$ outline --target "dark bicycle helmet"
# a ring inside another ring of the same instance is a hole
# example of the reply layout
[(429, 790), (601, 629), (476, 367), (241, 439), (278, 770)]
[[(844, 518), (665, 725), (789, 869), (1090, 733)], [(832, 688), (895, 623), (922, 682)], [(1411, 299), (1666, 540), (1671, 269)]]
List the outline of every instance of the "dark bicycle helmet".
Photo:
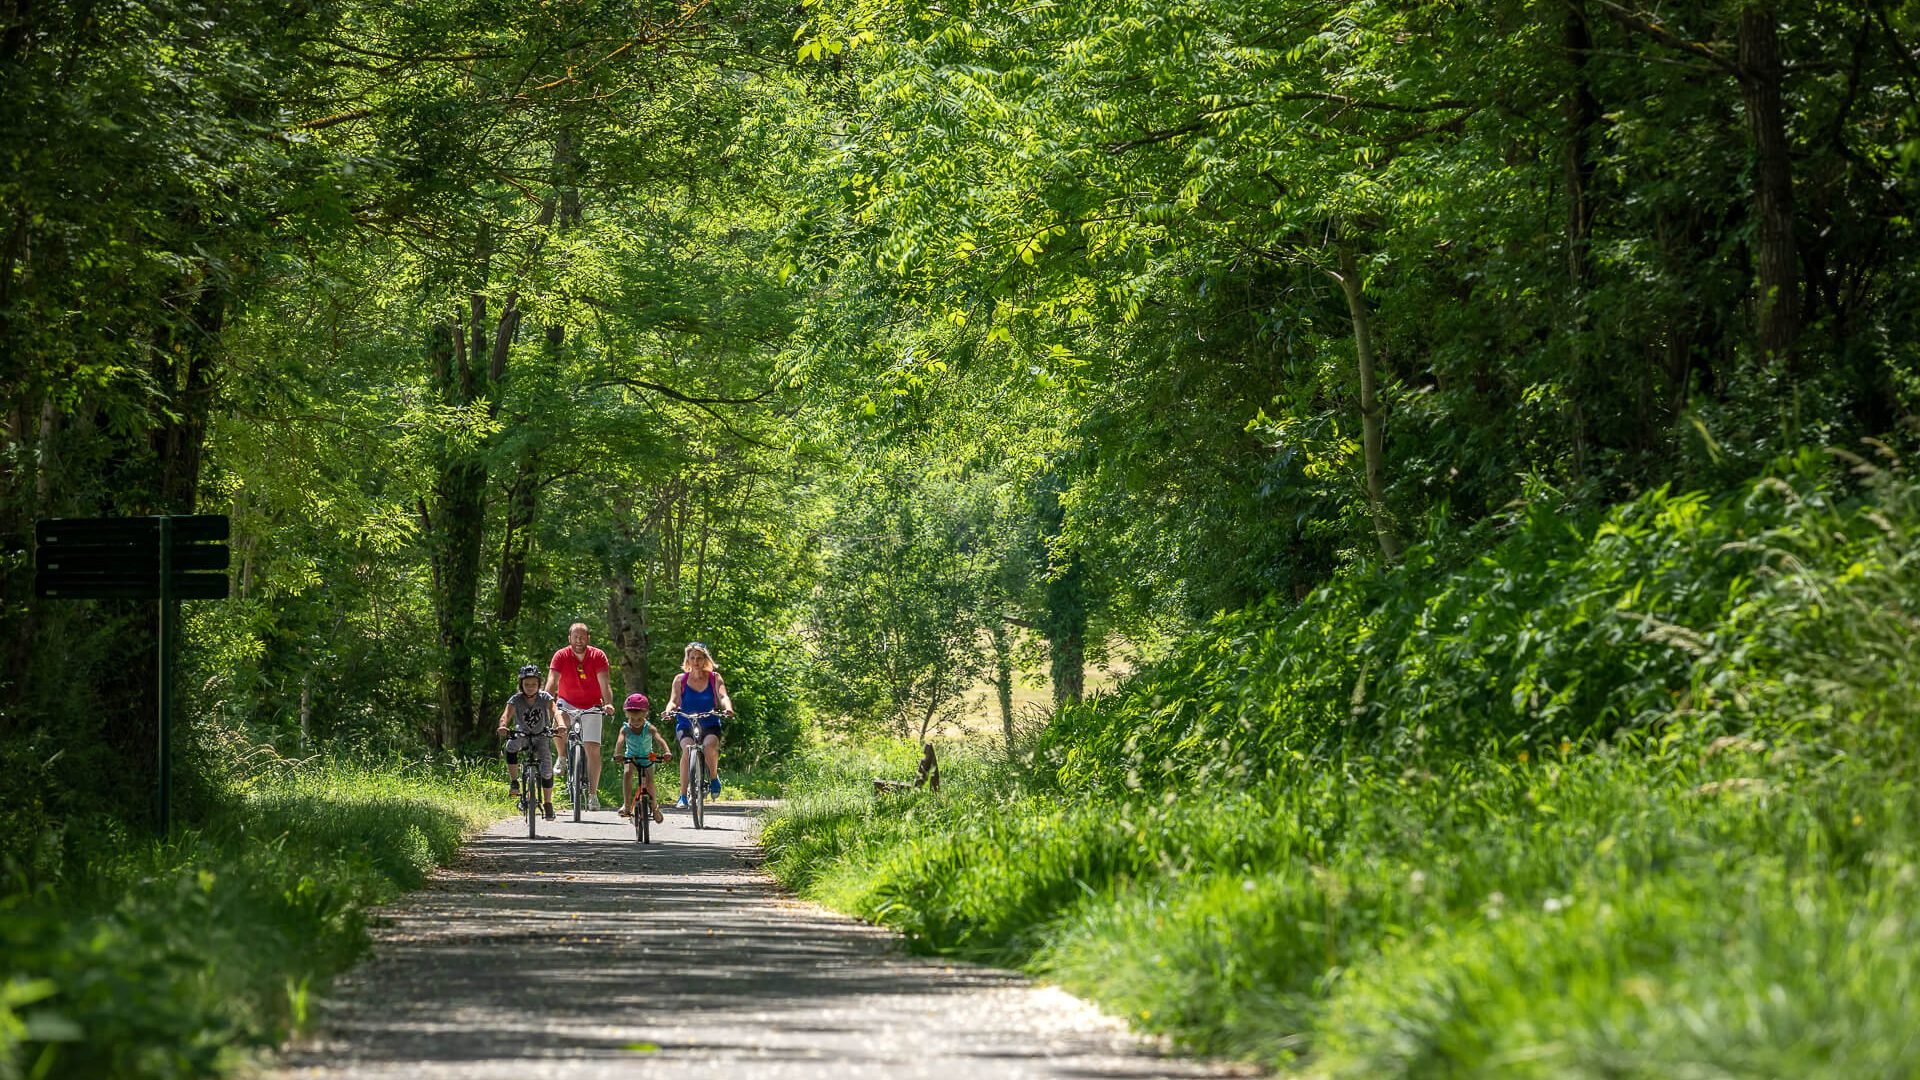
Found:
[(536, 665), (528, 664), (519, 668), (517, 678), (522, 680), (530, 677), (538, 679), (541, 675), (541, 671)]

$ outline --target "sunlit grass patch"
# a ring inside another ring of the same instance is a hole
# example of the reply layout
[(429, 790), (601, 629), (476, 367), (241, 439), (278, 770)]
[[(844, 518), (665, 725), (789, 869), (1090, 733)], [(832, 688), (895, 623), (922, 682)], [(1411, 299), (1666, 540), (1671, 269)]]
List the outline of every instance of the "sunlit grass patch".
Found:
[(78, 839), (65, 881), (0, 899), (0, 978), (10, 989), (0, 1001), (0, 1075), (190, 1077), (228, 1072), (275, 1043), (303, 1019), (308, 1001), (328, 976), (351, 962), (363, 945), (365, 911), (418, 884), (454, 854), (464, 837), (508, 810), (503, 791), (480, 771), (318, 762), (252, 782), (233, 794), (212, 820), (180, 831), (164, 842), (105, 832)]
[(1040, 735), (1032, 769), (991, 768), (935, 797), (878, 801), (843, 762), (795, 774), (787, 808), (766, 830), (771, 869), (807, 894), (900, 930), (915, 948), (1018, 964), (1194, 1049), (1254, 1058), (1291, 1072), (1338, 1077), (1905, 1077), (1920, 1073), (1919, 983), (1920, 797), (1915, 791), (1920, 495), (1890, 482), (1876, 507), (1774, 480), (1728, 500), (1654, 492), (1587, 533), (1540, 521), (1451, 577), (1431, 567), (1224, 619), (1115, 695), (1071, 709)]

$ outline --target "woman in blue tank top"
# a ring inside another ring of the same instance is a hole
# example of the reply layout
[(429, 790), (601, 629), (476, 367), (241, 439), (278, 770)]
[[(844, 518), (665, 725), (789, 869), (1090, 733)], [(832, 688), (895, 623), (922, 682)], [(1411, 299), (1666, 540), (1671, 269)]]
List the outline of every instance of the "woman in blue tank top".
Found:
[[(683, 672), (674, 679), (667, 711), (675, 716), (675, 737), (682, 748), (680, 808), (686, 808), (690, 766), (695, 747), (691, 722), (686, 719), (688, 714), (717, 713), (730, 717), (733, 710), (723, 679), (715, 668), (710, 652), (704, 644), (696, 641), (688, 644), (683, 655)], [(717, 767), (718, 750), (722, 723), (719, 715), (702, 720), (702, 744), (709, 780), (709, 794), (716, 797), (722, 789)]]

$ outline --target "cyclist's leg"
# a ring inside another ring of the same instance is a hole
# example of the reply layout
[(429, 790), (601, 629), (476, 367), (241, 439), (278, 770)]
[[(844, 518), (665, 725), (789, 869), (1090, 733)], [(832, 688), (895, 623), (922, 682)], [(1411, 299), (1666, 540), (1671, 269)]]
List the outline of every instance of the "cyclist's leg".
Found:
[(563, 771), (567, 760), (568, 745), (567, 741), (568, 733), (577, 721), (578, 711), (562, 699), (555, 698), (556, 710), (559, 714), (561, 723), (554, 759), (558, 768)]
[(509, 784), (509, 795), (516, 795), (520, 793), (520, 782), (519, 753), (509, 750), (503, 752)]
[(711, 782), (718, 782), (719, 776), (717, 765), (719, 749), (719, 736), (708, 732), (704, 737), (704, 746), (706, 766), (706, 774)]
[[(641, 778), (640, 783), (649, 798), (654, 820), (661, 823), (664, 819), (659, 804), (659, 798), (654, 783), (655, 769), (651, 766), (640, 769)], [(635, 813), (639, 812), (638, 802), (636, 798)]]
[(548, 738), (540, 738), (536, 740), (543, 802), (543, 813), (550, 818), (553, 813), (552, 799), (554, 780), (554, 763), (553, 740)]

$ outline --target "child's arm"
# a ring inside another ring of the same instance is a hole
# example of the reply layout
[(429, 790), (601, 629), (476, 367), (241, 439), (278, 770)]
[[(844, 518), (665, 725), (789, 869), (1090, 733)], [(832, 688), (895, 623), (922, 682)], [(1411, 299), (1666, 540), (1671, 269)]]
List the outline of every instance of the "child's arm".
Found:
[(498, 722), (497, 733), (502, 736), (508, 734), (511, 711), (511, 705), (504, 707)]
[(620, 757), (622, 750), (627, 738), (627, 727), (623, 725), (616, 738), (613, 750), (613, 755), (616, 760)]
[(672, 747), (650, 721), (647, 726), (654, 740), (659, 745), (662, 758), (672, 758)]

